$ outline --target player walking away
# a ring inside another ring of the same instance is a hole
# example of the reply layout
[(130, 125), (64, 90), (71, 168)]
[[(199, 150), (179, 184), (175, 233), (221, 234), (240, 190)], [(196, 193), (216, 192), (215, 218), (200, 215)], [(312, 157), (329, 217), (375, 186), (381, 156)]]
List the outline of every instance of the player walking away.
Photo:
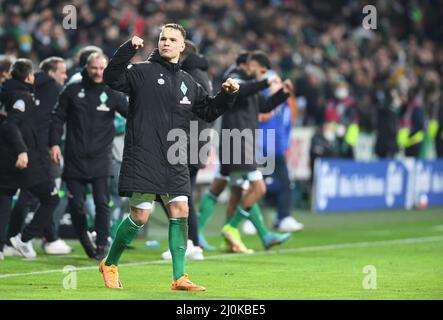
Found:
[[(188, 234), (188, 198), (190, 194), (190, 182), (187, 161), (182, 157), (174, 164), (167, 151), (176, 144), (167, 137), (172, 129), (182, 129), (189, 139), (189, 126), (194, 114), (209, 122), (213, 121), (233, 105), (239, 86), (235, 81), (229, 79), (222, 84), (222, 90), (214, 97), (210, 97), (204, 90), (190, 75), (181, 70), (178, 63), (181, 52), (184, 50), (186, 33), (183, 27), (177, 24), (167, 24), (162, 27), (157, 46), (146, 62), (130, 65), (130, 61), (138, 49), (143, 47), (143, 40), (136, 36), (122, 45), (116, 52), (105, 71), (105, 81), (111, 87), (130, 95), (130, 103), (127, 121), (124, 153), (119, 182), (120, 195), (130, 197), (130, 216), (121, 223), (107, 257), (99, 265), (107, 288), (121, 288), (117, 267), (124, 249), (132, 242), (140, 228), (147, 222), (151, 212), (153, 201), (162, 202), (167, 209), (169, 217), (169, 247), (172, 257), (173, 280), (171, 290), (181, 290), (202, 291), (206, 289), (193, 283), (185, 272), (185, 256)], [(186, 141), (180, 145), (181, 155), (186, 155)]]
[(41, 205), (35, 213), (31, 222), (23, 229), (22, 233), (10, 238), (11, 243), (20, 254), (28, 258), (37, 256), (32, 244), (32, 238), (40, 235), (48, 224), (58, 203), (57, 191), (49, 173), (49, 160), (47, 146), (39, 140), (38, 128), (34, 120), (37, 110), (33, 93), (34, 76), (32, 62), (28, 59), (19, 59), (12, 65), (11, 78), (5, 81), (0, 98), (2, 111), (0, 117), (0, 248), (0, 256), (3, 257), (3, 247), (5, 243), (12, 205), (13, 196), (19, 188), (29, 190), (39, 201)]
[[(128, 102), (126, 96), (108, 87), (103, 81), (103, 72), (107, 63), (107, 59), (102, 53), (92, 53), (88, 58), (86, 67), (78, 80), (69, 82), (60, 94), (52, 119), (51, 134), (51, 158), (55, 163), (59, 163), (61, 156), (60, 146), (64, 123), (67, 124), (63, 177), (67, 185), (70, 210), (73, 226), (86, 253), (90, 258), (100, 260), (104, 257), (110, 231), (110, 211), (109, 207), (110, 195), (110, 178), (113, 174), (112, 151), (112, 142), (115, 135), (114, 123), (115, 113), (119, 112), (123, 117), (127, 114)], [(96, 211), (94, 227), (97, 235), (95, 248), (87, 232), (87, 220), (84, 208), (86, 187), (89, 182), (92, 186)]]

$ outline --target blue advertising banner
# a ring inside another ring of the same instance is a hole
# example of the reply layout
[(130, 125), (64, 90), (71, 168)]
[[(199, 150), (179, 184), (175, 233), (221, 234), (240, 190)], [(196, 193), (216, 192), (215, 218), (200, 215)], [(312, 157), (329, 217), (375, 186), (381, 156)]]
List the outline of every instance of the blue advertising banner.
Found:
[(315, 165), (315, 173), (313, 190), (314, 198), (312, 204), (314, 211), (322, 213), (397, 208), (404, 208), (408, 207), (412, 204), (412, 200), (410, 190), (413, 185), (414, 162), (410, 160), (404, 161), (377, 161), (363, 162), (350, 160), (336, 159), (317, 159)]
[(438, 160), (415, 160), (415, 167), (414, 178), (415, 182), (413, 185), (413, 189), (414, 199), (418, 199), (422, 195), (427, 196), (428, 206), (443, 206), (443, 158)]

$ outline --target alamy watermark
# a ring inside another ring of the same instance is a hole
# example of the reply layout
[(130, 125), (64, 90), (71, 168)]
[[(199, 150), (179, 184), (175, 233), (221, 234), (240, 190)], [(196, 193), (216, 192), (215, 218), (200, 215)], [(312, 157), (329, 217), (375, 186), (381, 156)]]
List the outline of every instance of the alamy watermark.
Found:
[(364, 18), (362, 22), (362, 25), (364, 29), (369, 30), (376, 30), (377, 28), (377, 10), (375, 6), (373, 5), (367, 5), (363, 7), (363, 11), (362, 12), (363, 14), (367, 14)]
[(377, 289), (377, 271), (375, 266), (371, 265), (367, 265), (363, 267), (362, 272), (362, 273), (367, 275), (363, 277), (362, 285), (363, 289), (369, 290), (373, 290)]
[(67, 290), (77, 289), (77, 271), (75, 267), (71, 265), (68, 265), (63, 268), (63, 273), (67, 275), (63, 278), (63, 287), (66, 291)]
[[(206, 163), (209, 152), (212, 148), (217, 151), (220, 151), (218, 159), (220, 164), (228, 165), (251, 164), (256, 164), (258, 169), (265, 175), (269, 175), (273, 173), (275, 169), (275, 129), (266, 129), (266, 136), (263, 129), (244, 129), (240, 131), (239, 129), (221, 129), (221, 138), (218, 132), (211, 128), (204, 129), (199, 134), (198, 121), (190, 121), (189, 136), (184, 129), (176, 128), (169, 131), (167, 137), (167, 141), (174, 143), (168, 148), (167, 157), (168, 162), (173, 165), (180, 164), (193, 164)], [(266, 156), (264, 153), (264, 141), (266, 138)]]
[(63, 28), (67, 30), (70, 29), (77, 29), (77, 10), (75, 6), (73, 5), (65, 5), (62, 11), (65, 16), (62, 23)]

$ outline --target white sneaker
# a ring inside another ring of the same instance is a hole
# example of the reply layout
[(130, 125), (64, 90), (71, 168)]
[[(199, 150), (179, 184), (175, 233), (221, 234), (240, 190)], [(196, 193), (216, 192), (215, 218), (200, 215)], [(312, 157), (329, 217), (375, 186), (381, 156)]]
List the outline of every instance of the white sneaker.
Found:
[(172, 260), (172, 255), (170, 251), (171, 250), (168, 250), (166, 251), (161, 254), (161, 258), (164, 260)]
[(291, 216), (287, 216), (289, 217), (286, 217), (279, 223), (278, 230), (282, 232), (296, 232), (302, 230), (304, 227), (304, 225)]
[(23, 242), (21, 239), (21, 234), (18, 234), (14, 237), (10, 237), (10, 241), (16, 250), (23, 256), (27, 258), (35, 258), (37, 255), (34, 249), (32, 244), (32, 240), (31, 240), (27, 242)]
[(187, 249), (185, 256), (185, 258), (189, 259), (190, 260), (204, 260), (203, 250), (199, 246), (195, 246), (191, 249)]
[(257, 234), (257, 231), (255, 227), (251, 221), (250, 220), (246, 220), (243, 224), (241, 228), (241, 232), (246, 235), (253, 235)]
[(0, 261), (4, 260), (4, 254), (1, 250), (0, 253)]
[[(185, 258), (191, 260), (204, 260), (203, 251), (200, 247), (194, 245), (192, 241), (188, 239), (187, 244), (187, 249), (185, 254)], [(172, 255), (169, 249), (161, 254), (162, 259), (165, 260), (172, 260)]]
[(6, 245), (5, 245), (3, 249), (3, 254), (5, 257), (8, 256), (21, 256), (20, 252), (13, 247)]
[(59, 239), (52, 242), (48, 242), (44, 244), (43, 248), (45, 253), (51, 255), (60, 255), (67, 254), (71, 253), (72, 249), (66, 242), (61, 239)]

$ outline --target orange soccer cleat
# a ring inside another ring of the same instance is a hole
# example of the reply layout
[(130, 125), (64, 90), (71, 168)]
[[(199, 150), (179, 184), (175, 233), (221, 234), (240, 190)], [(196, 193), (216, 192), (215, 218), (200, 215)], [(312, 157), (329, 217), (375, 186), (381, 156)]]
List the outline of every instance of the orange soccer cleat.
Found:
[(118, 270), (117, 266), (114, 265), (108, 266), (105, 265), (105, 260), (107, 259), (103, 259), (100, 264), (99, 269), (99, 270), (102, 274), (105, 284), (107, 288), (121, 289), (123, 288), (119, 278)]
[(195, 291), (203, 291), (207, 290), (203, 287), (195, 284), (190, 281), (188, 276), (189, 275), (185, 274), (183, 276), (173, 282), (171, 288), (172, 290), (176, 290)]

